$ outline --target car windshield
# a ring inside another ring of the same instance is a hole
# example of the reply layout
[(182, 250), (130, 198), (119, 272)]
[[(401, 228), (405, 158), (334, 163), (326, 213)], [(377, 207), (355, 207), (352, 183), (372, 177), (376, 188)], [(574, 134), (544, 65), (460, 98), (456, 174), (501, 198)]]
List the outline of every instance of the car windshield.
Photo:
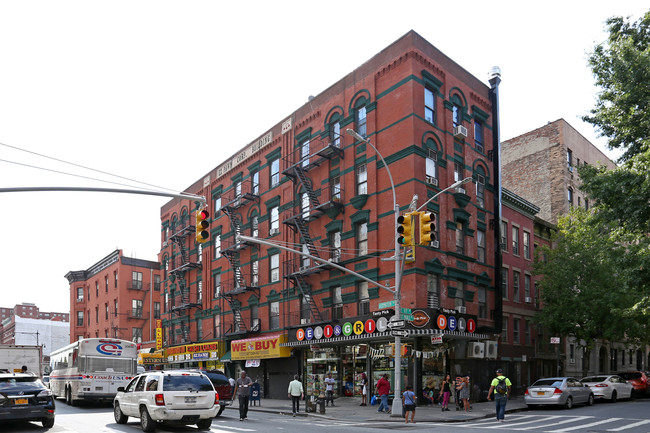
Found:
[(214, 389), (211, 382), (205, 376), (199, 375), (169, 375), (164, 377), (163, 386), (163, 391), (213, 391)]
[(0, 389), (13, 388), (19, 388), (25, 390), (43, 389), (44, 385), (42, 383), (39, 378), (34, 376), (35, 377), (12, 377), (0, 378)]
[(626, 380), (631, 380), (640, 379), (642, 378), (642, 374), (639, 372), (634, 372), (630, 373), (621, 373), (620, 376), (624, 378)]
[(603, 382), (607, 380), (607, 377), (605, 376), (595, 376), (593, 377), (587, 377), (581, 380), (582, 383), (601, 382)]
[(543, 386), (552, 387), (560, 387), (562, 384), (562, 380), (552, 379), (541, 379), (537, 381), (531, 386), (540, 386), (545, 387)]

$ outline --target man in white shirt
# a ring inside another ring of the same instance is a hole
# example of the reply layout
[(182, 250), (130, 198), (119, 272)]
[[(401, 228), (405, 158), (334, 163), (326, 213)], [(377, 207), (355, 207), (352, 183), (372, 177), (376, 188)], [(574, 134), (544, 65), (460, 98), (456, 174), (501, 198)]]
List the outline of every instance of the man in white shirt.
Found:
[(328, 402), (331, 402), (331, 406), (334, 407), (333, 394), (333, 390), (335, 382), (335, 379), (332, 378), (332, 374), (333, 373), (329, 372), (324, 380), (324, 381), (326, 385), (326, 407), (328, 404)]
[(304, 399), (304, 391), (302, 383), (298, 380), (299, 376), (295, 374), (294, 380), (289, 383), (288, 392), (289, 398), (291, 398), (292, 402), (293, 416), (295, 417), (299, 411), (300, 399)]

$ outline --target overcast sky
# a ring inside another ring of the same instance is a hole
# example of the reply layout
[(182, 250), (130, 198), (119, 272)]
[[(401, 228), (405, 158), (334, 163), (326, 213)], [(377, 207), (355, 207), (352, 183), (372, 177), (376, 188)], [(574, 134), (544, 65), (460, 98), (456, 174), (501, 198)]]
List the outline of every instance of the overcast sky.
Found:
[[(487, 85), (487, 73), (494, 64), (503, 70), (500, 91), (502, 139), (508, 139), (562, 117), (605, 152), (605, 143), (593, 128), (579, 119), (593, 107), (596, 92), (586, 58), (596, 43), (605, 40), (604, 21), (612, 15), (639, 17), (649, 9), (640, 1), (467, 1), (462, 2), (422, 1), (173, 1), (0, 1), (0, 2), (0, 187), (51, 186), (126, 187), (87, 179), (96, 178), (139, 187), (133, 180), (180, 192), (308, 101), (308, 96), (318, 94), (412, 29)], [(37, 304), (42, 311), (69, 312), (69, 286), (64, 276), (69, 271), (86, 269), (119, 247), (125, 255), (155, 261), (160, 248), (160, 209), (167, 198), (103, 193), (1, 193), (0, 306), (8, 308), (25, 301)], [(80, 165), (123, 177), (118, 178), (82, 169)], [(40, 154), (79, 165), (70, 166), (36, 154)], [(89, 177), (70, 177), (56, 171)]]

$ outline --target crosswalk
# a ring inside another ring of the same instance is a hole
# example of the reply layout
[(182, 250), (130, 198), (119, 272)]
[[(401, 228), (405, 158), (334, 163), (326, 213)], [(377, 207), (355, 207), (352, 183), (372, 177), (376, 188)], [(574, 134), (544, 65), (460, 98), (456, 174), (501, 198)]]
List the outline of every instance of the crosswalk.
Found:
[(459, 424), (445, 424), (450, 427), (454, 426), (461, 429), (470, 428), (492, 430), (525, 431), (551, 433), (557, 433), (583, 431), (596, 427), (598, 432), (613, 432), (630, 431), (650, 424), (650, 419), (634, 419), (613, 417), (607, 418), (601, 418), (593, 416), (538, 415), (532, 414), (512, 414), (507, 416), (505, 422), (499, 422), (494, 419), (489, 419)]

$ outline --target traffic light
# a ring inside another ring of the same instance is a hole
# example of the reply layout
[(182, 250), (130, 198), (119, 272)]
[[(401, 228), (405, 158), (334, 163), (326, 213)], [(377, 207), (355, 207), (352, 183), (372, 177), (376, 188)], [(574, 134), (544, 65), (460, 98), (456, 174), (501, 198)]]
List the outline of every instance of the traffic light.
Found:
[(210, 224), (208, 220), (209, 216), (208, 210), (205, 209), (201, 210), (196, 210), (196, 242), (200, 243), (204, 243), (208, 241), (209, 235), (208, 229)]
[(435, 223), (435, 214), (428, 212), (421, 212), (419, 220), (420, 229), (419, 244), (422, 245), (427, 245), (432, 242), (436, 240), (435, 231), (436, 230)]
[(398, 224), (397, 231), (397, 237), (398, 243), (404, 247), (414, 245), (413, 232), (413, 224), (412, 213), (407, 213), (403, 215), (400, 215), (397, 220)]

